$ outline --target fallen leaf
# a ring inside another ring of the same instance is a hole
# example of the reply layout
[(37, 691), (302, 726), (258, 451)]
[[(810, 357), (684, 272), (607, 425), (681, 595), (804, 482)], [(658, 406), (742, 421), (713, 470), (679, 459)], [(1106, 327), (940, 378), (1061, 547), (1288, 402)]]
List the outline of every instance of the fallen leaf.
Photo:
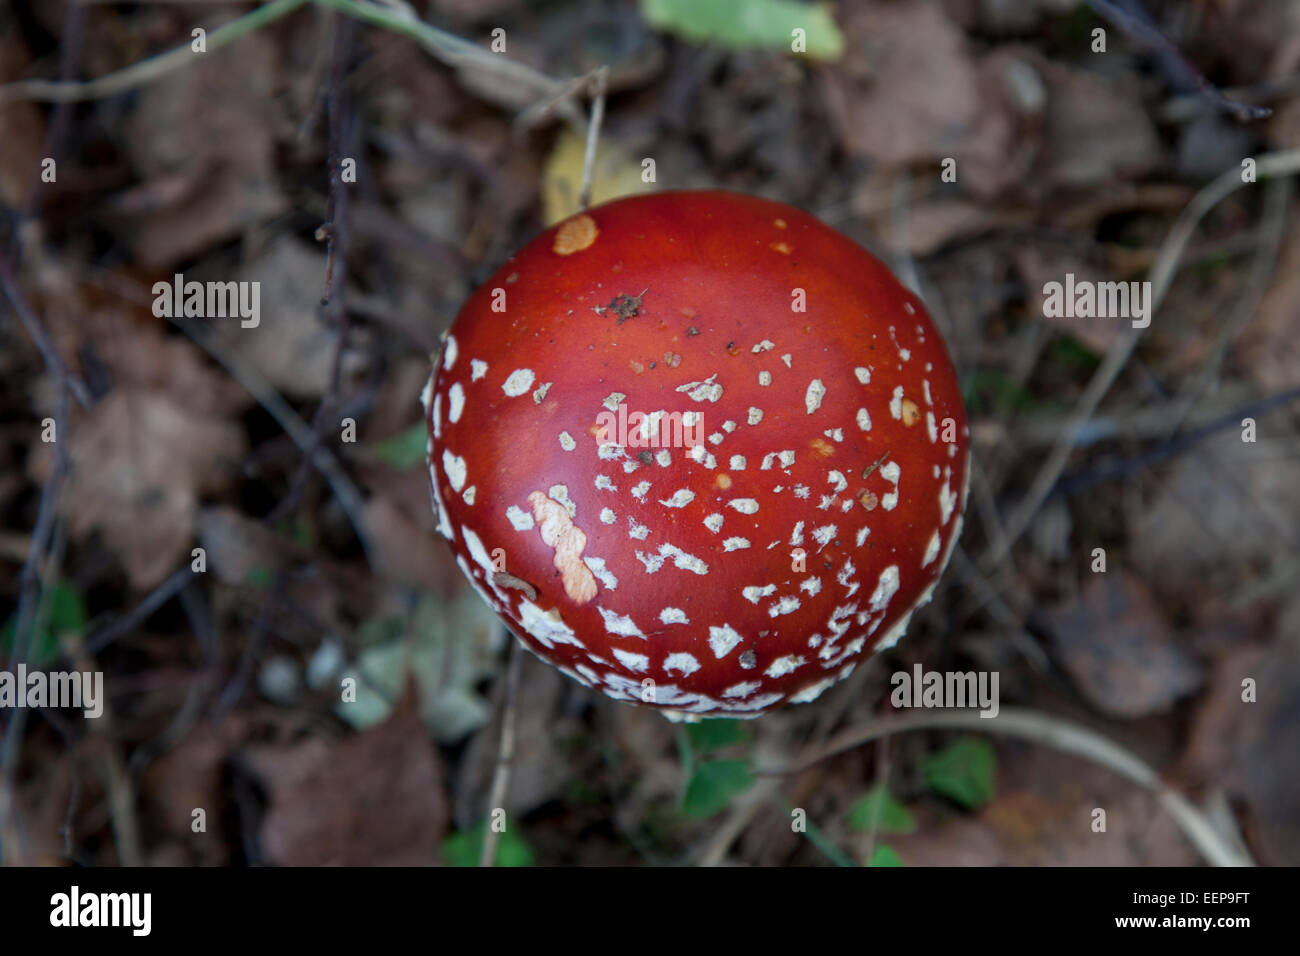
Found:
[[(120, 387), (101, 400), (83, 419), (75, 419), (67, 438), (71, 470), (61, 499), (74, 537), (80, 538), (98, 530), (108, 548), (119, 555), (133, 587), (147, 591), (189, 560), (200, 493), (215, 491), (227, 483), (245, 452), (244, 432), (232, 422), (192, 415), (162, 393)], [(46, 445), (32, 458), (32, 471), (42, 479), (52, 460)]]
[(285, 866), (319, 866), (428, 865), (437, 862), (439, 842), (447, 826), (447, 805), (439, 762), (413, 708), (401, 707), (383, 724), (341, 741), (329, 741), (318, 735), (294, 745), (249, 747), (245, 755), (249, 766), (265, 784), (270, 802), (260, 830), (262, 852), (271, 864)]
[(1138, 578), (1118, 569), (1092, 575), (1076, 601), (1046, 609), (1044, 619), (1051, 632), (1056, 655), (1082, 694), (1102, 712), (1116, 717), (1135, 718), (1168, 710), (1176, 700), (1194, 691), (1201, 682), (1201, 668), (1179, 644), (1154, 601)]

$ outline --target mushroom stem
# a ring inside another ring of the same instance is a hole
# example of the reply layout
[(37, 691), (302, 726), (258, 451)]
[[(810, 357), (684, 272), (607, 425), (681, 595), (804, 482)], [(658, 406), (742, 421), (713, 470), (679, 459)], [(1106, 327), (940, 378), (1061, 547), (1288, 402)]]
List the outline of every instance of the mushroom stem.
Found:
[(1156, 771), (1130, 751), (1094, 731), (1065, 720), (1028, 709), (1003, 707), (995, 719), (982, 718), (977, 711), (915, 713), (902, 717), (873, 721), (842, 732), (810, 756), (784, 768), (755, 771), (759, 776), (783, 776), (798, 773), (825, 759), (886, 735), (912, 730), (935, 729), (976, 730), (1002, 734), (1045, 745), (1089, 760), (1107, 768), (1150, 791), (1209, 864), (1217, 866), (1254, 866), (1255, 862), (1216, 829), (1209, 819), (1187, 798), (1164, 783)]

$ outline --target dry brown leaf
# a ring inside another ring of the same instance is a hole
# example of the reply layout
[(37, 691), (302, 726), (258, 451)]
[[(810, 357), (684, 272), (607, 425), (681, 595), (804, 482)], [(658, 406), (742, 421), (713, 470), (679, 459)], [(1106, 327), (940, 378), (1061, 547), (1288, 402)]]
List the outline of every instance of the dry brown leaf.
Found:
[[(98, 530), (108, 548), (119, 555), (133, 587), (146, 590), (156, 585), (188, 560), (200, 494), (220, 489), (245, 453), (244, 432), (234, 423), (192, 415), (163, 393), (124, 388), (113, 391), (90, 410), (84, 419), (73, 420), (70, 435), (58, 437), (68, 442), (71, 470), (62, 498), (71, 532), (79, 538)], [(40, 446), (32, 459), (32, 469), (41, 479), (50, 465), (49, 446)]]
[(338, 742), (315, 736), (295, 745), (251, 747), (247, 752), (248, 764), (267, 786), (270, 804), (260, 830), (262, 849), (269, 863), (288, 866), (351, 865), (428, 865), (437, 862), (438, 845), (447, 825), (448, 816), (441, 769), (434, 750), (413, 707), (403, 705), (384, 723)]
[(1165, 711), (1179, 698), (1195, 690), (1200, 685), (1200, 667), (1180, 645), (1141, 581), (1119, 569), (1092, 575), (1076, 602), (1048, 608), (1043, 614), (1052, 634), (1056, 655), (1084, 696), (1102, 712), (1116, 717), (1134, 718)]

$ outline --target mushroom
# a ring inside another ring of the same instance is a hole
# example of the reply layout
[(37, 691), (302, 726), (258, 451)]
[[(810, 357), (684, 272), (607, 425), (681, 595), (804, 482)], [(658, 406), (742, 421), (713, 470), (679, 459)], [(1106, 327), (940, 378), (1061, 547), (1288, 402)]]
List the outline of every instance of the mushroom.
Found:
[(617, 699), (663, 708), (672, 717), (757, 715), (789, 702), (810, 702), (872, 654), (895, 645), (915, 609), (928, 601), (957, 541), (967, 494), (969, 436), (960, 388), (942, 340), (918, 297), (903, 287), (882, 263), (843, 235), (793, 207), (733, 192), (662, 192), (610, 202), (567, 219), (530, 242), (469, 298), (448, 333), (424, 394), (429, 426), (429, 465), (438, 524), (465, 575), (526, 647), (577, 681)]

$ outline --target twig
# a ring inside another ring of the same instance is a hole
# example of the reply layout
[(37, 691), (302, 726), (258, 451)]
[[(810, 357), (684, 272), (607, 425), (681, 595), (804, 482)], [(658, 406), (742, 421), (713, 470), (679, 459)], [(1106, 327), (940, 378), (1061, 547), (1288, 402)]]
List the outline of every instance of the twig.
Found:
[(1205, 815), (1186, 798), (1165, 784), (1154, 770), (1133, 753), (1088, 728), (1032, 710), (1003, 707), (996, 718), (982, 718), (977, 711), (935, 711), (910, 713), (904, 716), (873, 721), (845, 731), (833, 738), (825, 747), (794, 765), (783, 769), (759, 771), (760, 775), (783, 776), (800, 772), (823, 760), (889, 734), (928, 729), (963, 730), (1002, 734), (1044, 745), (1097, 763), (1151, 792), (1205, 859), (1215, 866), (1254, 866), (1254, 861), (1221, 835)]
[(312, 440), (309, 448), (304, 450), (302, 462), (286, 496), (272, 511), (267, 520), (273, 524), (296, 512), (313, 470), (316, 450), (320, 447), (329, 412), (337, 406), (341, 382), (342, 359), (350, 329), (349, 314), (343, 292), (347, 274), (347, 216), (349, 193), (341, 182), (342, 140), (346, 121), (344, 79), (354, 23), (351, 19), (336, 16), (334, 46), (327, 105), (328, 123), (328, 200), (326, 221), (319, 231), (325, 233), (327, 250), (325, 286), (321, 304), (322, 310), (333, 313), (335, 336), (330, 378), (311, 425)]
[(190, 566), (186, 565), (171, 574), (127, 614), (95, 631), (86, 641), (85, 653), (95, 657), (113, 642), (136, 629), (150, 616), (184, 588), (187, 583), (193, 579), (194, 573)]
[(1172, 41), (1145, 19), (1121, 8), (1109, 0), (1088, 0), (1089, 5), (1098, 13), (1116, 25), (1133, 40), (1153, 48), (1156, 52), (1170, 60), (1196, 88), (1200, 95), (1221, 110), (1230, 114), (1241, 120), (1258, 120), (1272, 115), (1273, 109), (1255, 106), (1230, 99), (1189, 61)]
[(483, 868), (495, 866), (499, 834), (493, 826), (493, 814), (498, 809), (503, 809), (507, 798), (515, 748), (515, 722), (519, 685), (524, 653), (517, 638), (510, 637), (507, 670), (502, 706), (501, 731), (497, 759), (490, 791), (480, 863)]
[(589, 206), (593, 181), (596, 150), (604, 114), (608, 71), (607, 66), (602, 66), (594, 72), (591, 83), (593, 98), (590, 120), (587, 125), (583, 173), (579, 197), (579, 209), (584, 210)]
[[(1007, 520), (1005, 537), (988, 548), (982, 562), (985, 570), (990, 571), (998, 565), (1027, 528), (1061, 475), (1073, 449), (1075, 437), (1086, 425), (1140, 341), (1145, 328), (1129, 327), (1115, 340), (1102, 363), (1089, 382), (1069, 422), (1061, 433), (1025, 496)], [(1160, 248), (1150, 271), (1151, 297), (1147, 318), (1152, 321), (1171, 284), (1184, 250), (1200, 220), (1223, 199), (1243, 185), (1241, 171), (1235, 168), (1225, 172), (1200, 190), (1178, 217)], [(1256, 163), (1257, 176), (1263, 178), (1300, 173), (1300, 148), (1264, 154)]]
[[(82, 82), (68, 82), (37, 79), (16, 82), (0, 86), (0, 106), (10, 102), (31, 101), (62, 103), (80, 102), (103, 98), (134, 89), (158, 79), (175, 70), (195, 62), (196, 55), (187, 43), (171, 50), (93, 80)], [(304, 5), (309, 0), (274, 0), (211, 32), (206, 39), (206, 51), (211, 53)]]

